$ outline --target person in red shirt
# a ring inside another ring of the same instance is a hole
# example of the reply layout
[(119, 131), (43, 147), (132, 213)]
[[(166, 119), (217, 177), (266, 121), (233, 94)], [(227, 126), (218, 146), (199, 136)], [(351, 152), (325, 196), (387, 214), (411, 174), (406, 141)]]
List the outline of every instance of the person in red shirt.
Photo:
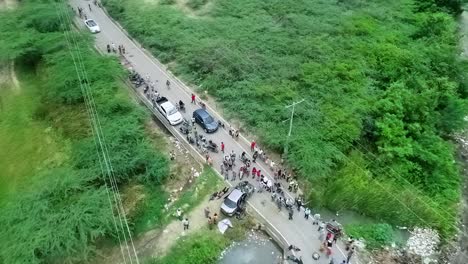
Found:
[(191, 98), (191, 103), (195, 104), (195, 98), (196, 98), (195, 94), (192, 93)]
[(255, 167), (253, 167), (252, 170), (252, 179), (254, 179), (257, 171)]
[(224, 153), (225, 146), (223, 142), (221, 142), (221, 151)]
[(251, 144), (251, 151), (253, 152), (255, 149), (256, 142), (254, 141), (252, 141)]

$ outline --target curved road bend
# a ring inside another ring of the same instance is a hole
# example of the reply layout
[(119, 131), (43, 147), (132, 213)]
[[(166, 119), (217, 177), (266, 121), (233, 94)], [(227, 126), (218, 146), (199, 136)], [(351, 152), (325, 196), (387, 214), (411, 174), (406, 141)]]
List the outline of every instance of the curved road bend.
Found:
[[(165, 66), (142, 50), (141, 45), (132, 41), (120, 26), (115, 23), (103, 10), (93, 5), (92, 1), (78, 0), (70, 0), (70, 4), (76, 11), (78, 6), (82, 8), (87, 17), (95, 20), (101, 28), (101, 33), (95, 34), (96, 47), (106, 53), (106, 45), (114, 42), (116, 46), (124, 45), (126, 52), (125, 57), (131, 65), (142, 77), (149, 76), (151, 81), (156, 82), (156, 88), (161, 95), (166, 97), (174, 103), (182, 99), (186, 106), (186, 113), (182, 113), (188, 121), (191, 117), (191, 113), (200, 107), (191, 103), (191, 89), (167, 71)], [(302, 250), (295, 255), (302, 256), (304, 263), (312, 263), (327, 264), (331, 261), (325, 255), (320, 253), (317, 226), (313, 226), (311, 220), (304, 219), (303, 210), (299, 213), (295, 209), (293, 220), (289, 220), (285, 208), (279, 213), (276, 205), (271, 202), (270, 193), (265, 192), (254, 194), (249, 200), (250, 205), (271, 224), (276, 231), (290, 244), (296, 245)], [(234, 150), (238, 156), (243, 151), (250, 154), (250, 143), (241, 135), (239, 139), (235, 140), (229, 135), (227, 130), (221, 128), (213, 134), (206, 135), (207, 139), (211, 139), (219, 145), (221, 141), (225, 143), (227, 154)], [(347, 257), (342, 242), (333, 247), (333, 255), (334, 263), (340, 263)], [(223, 156), (221, 152), (217, 154), (211, 154), (214, 168), (219, 171)], [(273, 172), (262, 162), (258, 162), (255, 166), (261, 169), (264, 175), (271, 179)], [(207, 110), (216, 118), (222, 120), (226, 124), (225, 120), (208, 105)], [(312, 259), (313, 252), (319, 252), (322, 257), (317, 261)], [(167, 89), (165, 83), (169, 79), (171, 83), (170, 89)], [(259, 184), (249, 177), (256, 188)], [(358, 263), (354, 256), (350, 263)], [(205, 134), (202, 130), (198, 127), (199, 134)], [(87, 7), (91, 3), (92, 11)], [(137, 91), (142, 94), (142, 88)], [(81, 25), (85, 25), (81, 20)]]

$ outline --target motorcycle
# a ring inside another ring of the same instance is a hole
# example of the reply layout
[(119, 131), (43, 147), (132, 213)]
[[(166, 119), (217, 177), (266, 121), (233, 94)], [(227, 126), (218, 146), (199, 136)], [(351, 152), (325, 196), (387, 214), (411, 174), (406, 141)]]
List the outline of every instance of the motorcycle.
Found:
[(185, 111), (185, 105), (181, 100), (177, 103), (176, 104), (176, 108), (180, 111), (186, 112)]
[(185, 134), (189, 134), (189, 133), (191, 130), (191, 126), (189, 122), (188, 122), (185, 118), (180, 128), (178, 129), (182, 132), (181, 133)]
[(213, 152), (218, 153), (218, 145), (211, 140), (209, 140), (207, 145), (206, 146), (207, 149)]
[(130, 73), (129, 76), (129, 80), (130, 80), (132, 84), (134, 84), (136, 88), (140, 87), (141, 85), (145, 84), (145, 82), (143, 78), (137, 73), (136, 72), (134, 73)]

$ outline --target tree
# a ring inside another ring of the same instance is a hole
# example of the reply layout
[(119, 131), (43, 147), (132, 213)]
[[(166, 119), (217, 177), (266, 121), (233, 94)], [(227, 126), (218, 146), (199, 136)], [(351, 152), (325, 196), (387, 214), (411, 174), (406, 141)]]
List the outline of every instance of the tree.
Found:
[(49, 263), (53, 260), (59, 260), (63, 262), (75, 259), (85, 259), (92, 251), (91, 244), (98, 238), (110, 232), (111, 228), (112, 214), (106, 190), (92, 185), (92, 178), (82, 177), (69, 169), (57, 168), (36, 176), (38, 180), (27, 189), (20, 193), (3, 208), (0, 217), (0, 226), (9, 227), (0, 229), (0, 236), (3, 240), (0, 244), (0, 258), (6, 263)]

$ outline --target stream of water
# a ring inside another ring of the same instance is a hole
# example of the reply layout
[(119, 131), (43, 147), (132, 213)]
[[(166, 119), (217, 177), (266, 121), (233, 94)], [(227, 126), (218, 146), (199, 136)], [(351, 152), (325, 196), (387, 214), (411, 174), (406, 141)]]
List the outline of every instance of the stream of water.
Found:
[(269, 264), (280, 263), (282, 256), (282, 251), (272, 239), (265, 234), (257, 232), (251, 231), (246, 239), (240, 242), (235, 242), (221, 254), (218, 264)]

